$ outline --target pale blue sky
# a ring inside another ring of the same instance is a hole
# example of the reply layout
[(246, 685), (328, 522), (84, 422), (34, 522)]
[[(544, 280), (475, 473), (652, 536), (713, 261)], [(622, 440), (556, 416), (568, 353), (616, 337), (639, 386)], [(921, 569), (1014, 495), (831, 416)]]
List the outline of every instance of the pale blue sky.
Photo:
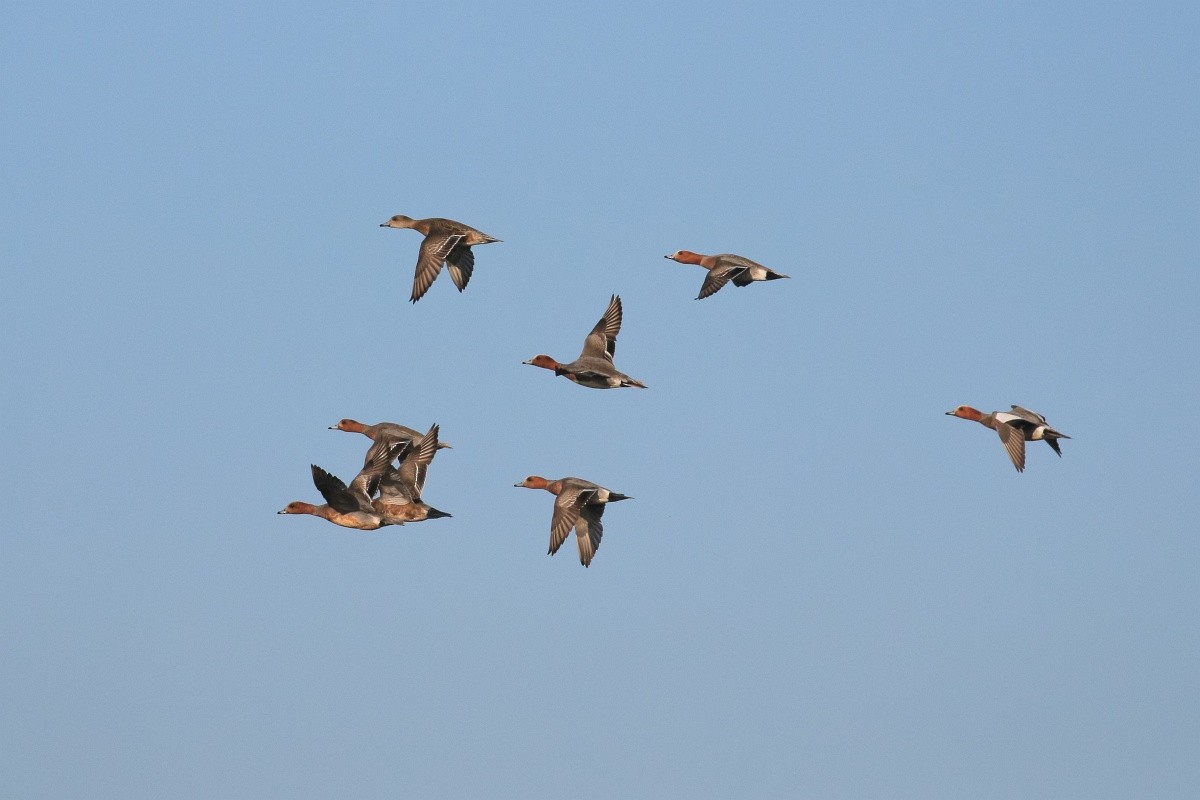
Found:
[[(0, 317), (6, 522), (0, 544), (0, 784), (11, 797), (448, 797), (1190, 798), (1200, 794), (1200, 618), (1197, 400), (1200, 16), (1191, 4), (959, 4), (873, 4), (371, 4), (333, 11), (308, 3), (10, 7), (0, 34), (0, 203), (6, 311)], [(325, 428), (344, 417), (440, 426), (452, 445), (431, 469), (425, 497), (454, 518), (365, 534), (275, 512), (290, 500), (317, 500), (308, 464), (351, 476), (367, 440)], [(528, 474), (583, 476), (636, 498), (608, 510), (603, 548), (584, 571), (573, 546), (546, 557), (551, 497), (511, 486)], [(478, 250), (474, 280), (460, 296), (444, 275), (415, 307), (407, 302), (420, 236), (377, 226), (393, 214), (454, 217), (505, 240)], [(540, 351), (571, 359), (614, 291), (626, 306), (617, 364), (650, 389), (592, 392), (520, 363)], [(942, 414), (960, 403), (991, 410), (1015, 403), (1039, 410), (1068, 435), (1062, 460), (1038, 443), (1018, 476), (993, 432)], [(677, 249), (740, 253), (794, 277), (694, 301), (703, 272), (661, 258)]]

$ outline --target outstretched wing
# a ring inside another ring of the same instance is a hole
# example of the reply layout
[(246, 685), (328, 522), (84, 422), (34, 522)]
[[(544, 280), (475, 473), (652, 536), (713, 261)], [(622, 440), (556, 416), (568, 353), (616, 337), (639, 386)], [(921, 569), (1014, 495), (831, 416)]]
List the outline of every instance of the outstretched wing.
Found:
[(600, 543), (603, 533), (601, 519), (605, 506), (604, 504), (587, 504), (582, 507), (575, 526), (581, 563), (586, 567), (589, 566)]
[(725, 286), (731, 278), (744, 272), (743, 268), (735, 267), (722, 267), (718, 266), (708, 272), (702, 285), (697, 299), (703, 299), (715, 293)]
[(398, 458), (403, 458), (411, 446), (409, 441), (394, 439), (387, 435), (381, 435), (373, 443), (366, 453), (363, 467), (350, 483), (349, 490), (353, 493), (361, 496), (361, 501), (368, 503), (379, 488), (381, 479), (390, 471), (392, 462)]
[(1025, 443), (1024, 432), (1015, 426), (1005, 422), (997, 422), (996, 430), (1009, 456), (1018, 472), (1023, 472), (1025, 465)]
[(614, 294), (603, 316), (596, 324), (585, 340), (581, 358), (590, 357), (604, 358), (611, 362), (615, 354), (616, 340), (622, 324), (622, 306), (620, 297)]
[(553, 518), (552, 516), (550, 545), (548, 553), (553, 554), (557, 551), (578, 521), (581, 511), (586, 503), (595, 493), (595, 488), (587, 487), (564, 487), (561, 493), (556, 497)]
[(733, 284), (740, 288), (750, 285), (755, 282), (750, 269), (738, 268), (731, 274)]
[(452, 234), (444, 236), (438, 236), (434, 235), (426, 236), (421, 245), (417, 262), (412, 293), (410, 301), (414, 303), (426, 293), (436, 278), (443, 264), (456, 246), (463, 239), (463, 234)]
[(313, 463), (311, 467), (314, 484), (329, 506), (340, 513), (349, 513), (360, 510), (359, 502), (349, 490), (343, 481)]
[(447, 268), (453, 282), (460, 292), (464, 290), (473, 274), (474, 262), (474, 255), (470, 246), (461, 244), (454, 247), (446, 257)]
[(380, 482), (381, 495), (396, 499), (403, 497), (408, 502), (419, 502), (425, 481), (428, 467), (438, 448), (439, 425), (434, 424), (426, 434), (412, 443), (412, 447), (405, 453), (398, 469), (389, 471)]

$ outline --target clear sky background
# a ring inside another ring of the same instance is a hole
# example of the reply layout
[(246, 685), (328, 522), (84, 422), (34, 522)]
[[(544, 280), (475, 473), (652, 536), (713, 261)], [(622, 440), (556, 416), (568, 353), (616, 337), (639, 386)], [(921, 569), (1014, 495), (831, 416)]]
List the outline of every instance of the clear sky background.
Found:
[[(1180, 798), (1200, 796), (1200, 561), (1198, 467), (1200, 16), (1192, 3), (846, 4), (375, 4), (330, 10), (314, 4), (13, 5), (0, 28), (0, 81), (4, 526), (0, 547), (0, 783), (10, 797), (509, 797)], [(425, 499), (454, 517), (366, 534), (275, 512), (293, 499), (316, 501), (310, 462), (348, 478), (359, 468), (368, 440), (326, 428), (343, 417), (443, 428)], [(604, 544), (586, 571), (572, 543), (546, 557), (552, 497), (511, 486), (528, 474), (583, 476), (636, 498), (608, 509)], [(457, 218), (505, 241), (477, 249), (476, 275), (463, 295), (443, 275), (418, 305), (407, 303), (420, 235), (377, 227), (392, 214)], [(520, 364), (538, 352), (572, 360), (614, 291), (625, 301), (617, 365), (651, 388), (600, 392)], [(1041, 412), (1068, 435), (1062, 460), (1037, 442), (1017, 475), (994, 432), (943, 414), (960, 403), (1001, 410), (1014, 402)], [(678, 249), (740, 253), (794, 277), (694, 300), (704, 272), (662, 258)]]

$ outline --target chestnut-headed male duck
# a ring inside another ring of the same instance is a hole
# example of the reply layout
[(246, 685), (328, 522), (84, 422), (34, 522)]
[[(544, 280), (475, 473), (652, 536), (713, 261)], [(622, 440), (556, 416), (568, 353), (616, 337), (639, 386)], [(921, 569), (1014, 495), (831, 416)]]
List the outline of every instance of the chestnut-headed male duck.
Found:
[(790, 277), (741, 256), (732, 254), (704, 255), (685, 250), (681, 250), (663, 257), (682, 263), (700, 265), (709, 271), (704, 280), (697, 299), (703, 299), (717, 292), (732, 280), (735, 286), (744, 287), (754, 282), (775, 280)]
[(526, 478), (514, 487), (544, 489), (556, 496), (551, 524), (551, 532), (548, 554), (555, 554), (572, 529), (576, 530), (580, 561), (585, 567), (589, 566), (600, 543), (603, 532), (601, 517), (607, 503), (630, 499), (627, 495), (613, 492), (587, 480), (571, 477), (550, 480), (534, 475)]
[(540, 354), (522, 363), (551, 370), (582, 386), (601, 389), (628, 387), (646, 388), (645, 384), (617, 370), (613, 362), (617, 338), (622, 322), (622, 304), (619, 296), (613, 295), (604, 314), (586, 338), (581, 355), (574, 362), (560, 363), (550, 356)]
[(409, 447), (408, 443), (382, 438), (369, 448), (363, 468), (348, 486), (335, 476), (314, 464), (310, 466), (314, 483), (326, 502), (322, 506), (300, 501), (290, 503), (278, 514), (307, 514), (320, 517), (339, 526), (363, 530), (374, 530), (389, 524), (374, 508), (370, 498), (374, 494), (383, 475), (390, 467), (391, 462)]
[(1057, 440), (1072, 438), (1049, 426), (1044, 416), (1016, 405), (1011, 405), (1011, 412), (996, 411), (986, 414), (972, 407), (963, 405), (947, 412), (948, 415), (978, 422), (983, 425), (996, 431), (1017, 471), (1022, 473), (1025, 468), (1025, 441), (1034, 441), (1043, 440), (1061, 457), (1061, 451)]
[[(329, 426), (329, 430), (337, 430), (361, 433), (374, 441), (381, 435), (397, 440), (406, 441), (415, 441), (421, 437), (420, 432), (406, 426), (390, 422), (381, 422), (370, 426), (353, 419), (346, 418), (341, 420), (333, 426)], [(448, 442), (439, 440), (437, 447), (441, 449), (452, 448)]]

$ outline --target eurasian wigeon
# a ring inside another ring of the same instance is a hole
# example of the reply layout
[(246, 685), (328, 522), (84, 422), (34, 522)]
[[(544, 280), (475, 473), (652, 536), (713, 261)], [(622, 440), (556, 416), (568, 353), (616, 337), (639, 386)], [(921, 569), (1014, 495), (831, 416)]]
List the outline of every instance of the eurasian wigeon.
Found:
[(402, 453), (399, 467), (385, 469), (378, 482), (379, 497), (372, 502), (372, 506), (385, 522), (400, 524), (405, 522), (447, 517), (452, 515), (430, 506), (422, 501), (421, 497), (429, 464), (437, 451), (439, 426), (435, 424), (426, 434), (412, 443), (408, 450)]
[(548, 554), (553, 555), (560, 547), (572, 529), (576, 530), (580, 561), (585, 567), (589, 566), (600, 543), (603, 531), (601, 517), (607, 503), (630, 499), (627, 495), (613, 492), (587, 480), (571, 477), (567, 477), (551, 481), (537, 475), (526, 478), (514, 486), (535, 489), (545, 489), (556, 496), (551, 525), (551, 532)]
[(474, 257), (471, 246), (502, 241), (460, 222), (443, 218), (414, 219), (404, 215), (395, 215), (379, 227), (415, 229), (425, 236), (420, 247), (410, 302), (415, 303), (425, 294), (440, 272), (442, 265), (446, 264), (452, 280), (460, 292), (465, 289), (473, 273)]
[(362, 530), (374, 530), (392, 523), (385, 521), (372, 505), (370, 497), (376, 490), (382, 476), (395, 458), (408, 448), (407, 443), (382, 438), (369, 448), (363, 468), (348, 486), (335, 476), (314, 464), (310, 466), (314, 484), (327, 503), (319, 506), (300, 501), (291, 502), (278, 514), (307, 514), (317, 516), (337, 525)]
[(619, 296), (613, 295), (605, 313), (585, 339), (581, 355), (573, 362), (561, 364), (549, 355), (540, 354), (523, 363), (551, 370), (582, 386), (601, 389), (628, 387), (646, 388), (645, 384), (624, 374), (616, 369), (613, 363), (617, 337), (622, 323), (622, 304)]
[[(396, 440), (405, 441), (413, 441), (419, 439), (422, 435), (419, 431), (396, 423), (388, 422), (382, 422), (371, 425), (367, 425), (353, 419), (346, 418), (341, 420), (333, 426), (329, 426), (329, 430), (336, 430), (361, 433), (374, 441), (380, 436), (387, 436)], [(438, 449), (451, 448), (450, 443), (443, 441), (438, 441)]]
[(708, 273), (703, 282), (697, 299), (703, 299), (717, 292), (732, 280), (735, 286), (743, 287), (757, 281), (767, 281), (790, 277), (741, 256), (732, 254), (704, 255), (685, 250), (681, 250), (664, 257), (682, 263), (697, 264), (707, 269)]
[(1016, 405), (1011, 405), (1011, 412), (996, 411), (986, 414), (972, 407), (963, 405), (947, 412), (948, 415), (975, 421), (997, 432), (1011, 460), (1018, 472), (1023, 472), (1025, 465), (1025, 441), (1043, 440), (1061, 457), (1061, 451), (1057, 440), (1072, 438), (1049, 426), (1045, 418), (1039, 414)]

